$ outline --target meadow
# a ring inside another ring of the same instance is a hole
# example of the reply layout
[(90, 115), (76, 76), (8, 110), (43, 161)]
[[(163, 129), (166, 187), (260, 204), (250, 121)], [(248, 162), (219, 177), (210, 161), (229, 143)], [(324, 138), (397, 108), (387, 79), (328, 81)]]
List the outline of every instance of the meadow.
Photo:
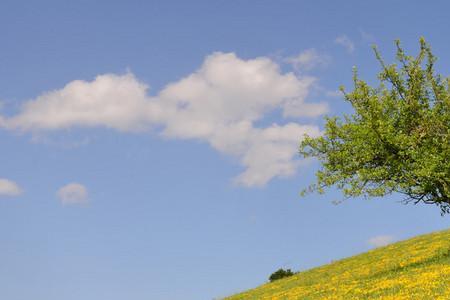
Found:
[(450, 299), (450, 230), (446, 230), (416, 237), (390, 245), (306, 271), (300, 272), (294, 275), (227, 298), (225, 300), (254, 300), (337, 299), (439, 299), (446, 300)]

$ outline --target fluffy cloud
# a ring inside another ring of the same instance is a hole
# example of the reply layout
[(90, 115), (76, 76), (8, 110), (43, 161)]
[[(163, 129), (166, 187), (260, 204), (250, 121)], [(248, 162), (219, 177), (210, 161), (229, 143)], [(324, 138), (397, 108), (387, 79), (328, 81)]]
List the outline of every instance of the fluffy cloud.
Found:
[(60, 188), (57, 192), (57, 196), (64, 205), (81, 204), (86, 204), (88, 201), (88, 192), (85, 186), (82, 185), (78, 183), (70, 183)]
[[(69, 83), (62, 89), (48, 92), (25, 103), (17, 115), (0, 119), (0, 126), (12, 130), (35, 132), (54, 130), (75, 127), (105, 127), (124, 132), (141, 131), (155, 129), (165, 138), (182, 139), (196, 139), (204, 141), (222, 153), (236, 157), (245, 168), (244, 172), (236, 178), (236, 182), (248, 186), (263, 185), (276, 176), (291, 176), (298, 169), (299, 162), (296, 158), (298, 144), (304, 133), (316, 136), (320, 134), (318, 127), (311, 125), (301, 125), (287, 121), (283, 125), (275, 124), (261, 128), (254, 124), (259, 121), (263, 121), (267, 113), (280, 111), (284, 118), (303, 117), (316, 117), (326, 112), (327, 106), (323, 103), (305, 103), (305, 99), (316, 80), (310, 76), (298, 76), (291, 72), (282, 73), (278, 64), (266, 57), (244, 60), (239, 58), (233, 53), (222, 53), (218, 52), (207, 57), (199, 69), (178, 81), (169, 84), (154, 96), (148, 96), (148, 86), (129, 73), (124, 75), (106, 74), (98, 76), (92, 82), (77, 80)], [(298, 58), (297, 67), (307, 69), (307, 58)]]
[(353, 42), (350, 38), (345, 35), (341, 35), (335, 39), (335, 43), (342, 46), (346, 49), (348, 53), (353, 53), (355, 49), (355, 46)]
[(21, 193), (22, 195), (22, 189), (14, 182), (10, 180), (2, 178), (0, 178), (0, 197), (3, 196), (7, 196), (11, 197), (20, 195)]
[(146, 96), (146, 85), (137, 81), (133, 74), (118, 75), (109, 74), (97, 76), (92, 82), (78, 80), (70, 82), (62, 89), (48, 92), (30, 101), (24, 103), (19, 114), (9, 119), (3, 119), (3, 126), (12, 129), (27, 131), (56, 130), (77, 126), (82, 127), (104, 126), (122, 131), (132, 131), (144, 127), (147, 123), (148, 118), (147, 113), (148, 102)]
[(381, 236), (376, 236), (371, 238), (368, 240), (368, 244), (375, 247), (380, 247), (385, 246), (393, 242), (395, 239), (393, 236), (389, 235), (379, 235)]

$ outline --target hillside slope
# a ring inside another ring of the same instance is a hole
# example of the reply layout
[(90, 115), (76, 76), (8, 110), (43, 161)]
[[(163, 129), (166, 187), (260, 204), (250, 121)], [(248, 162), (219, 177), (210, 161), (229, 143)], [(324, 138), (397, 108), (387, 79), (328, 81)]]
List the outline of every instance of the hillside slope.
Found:
[(413, 238), (326, 265), (299, 273), (291, 277), (265, 284), (257, 288), (224, 299), (227, 300), (262, 300), (266, 299), (275, 300), (310, 299), (443, 299), (450, 300), (450, 230), (447, 230)]

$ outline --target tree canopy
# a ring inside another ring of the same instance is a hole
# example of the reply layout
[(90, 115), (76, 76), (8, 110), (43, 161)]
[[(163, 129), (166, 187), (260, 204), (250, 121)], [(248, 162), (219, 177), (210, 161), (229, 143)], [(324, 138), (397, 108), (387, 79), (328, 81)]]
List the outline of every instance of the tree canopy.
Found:
[(436, 74), (434, 67), (436, 60), (429, 45), (421, 37), (419, 54), (415, 57), (406, 55), (398, 40), (396, 44), (396, 63), (389, 65), (385, 63), (376, 47), (374, 47), (375, 55), (381, 65), (381, 70), (378, 76), (379, 82), (378, 87), (372, 87), (359, 78), (355, 68), (353, 77), (354, 89), (350, 93), (341, 87), (345, 100), (351, 104), (353, 113), (338, 117), (327, 117), (323, 135), (317, 138), (305, 137), (300, 146), (300, 154), (305, 157), (316, 157), (321, 163), (321, 167), (316, 174), (316, 181), (303, 192), (314, 191), (323, 193), (325, 188), (335, 186), (341, 190), (345, 197), (379, 197), (394, 193), (403, 193), (405, 202), (433, 204), (438, 206), (443, 214), (450, 212), (450, 78)]
[(287, 277), (292, 276), (295, 274), (290, 270), (292, 269), (287, 269), (285, 270), (281, 268), (279, 269), (270, 275), (269, 280), (271, 282)]

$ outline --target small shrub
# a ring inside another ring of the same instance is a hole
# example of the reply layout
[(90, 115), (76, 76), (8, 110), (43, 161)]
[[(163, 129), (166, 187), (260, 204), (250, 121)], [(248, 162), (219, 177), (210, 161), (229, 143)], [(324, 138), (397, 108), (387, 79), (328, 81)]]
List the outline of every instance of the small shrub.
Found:
[(280, 279), (294, 275), (290, 268), (285, 270), (281, 268), (280, 269), (271, 274), (269, 278), (269, 281), (272, 282), (276, 280)]

